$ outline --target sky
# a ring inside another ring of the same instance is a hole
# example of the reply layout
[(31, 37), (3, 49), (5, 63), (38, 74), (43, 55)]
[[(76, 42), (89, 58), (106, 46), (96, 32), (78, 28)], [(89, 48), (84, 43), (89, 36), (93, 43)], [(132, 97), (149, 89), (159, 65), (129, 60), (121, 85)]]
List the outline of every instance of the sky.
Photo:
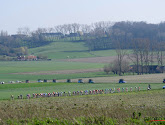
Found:
[(95, 22), (104, 21), (110, 21), (114, 22), (121, 21), (145, 21), (149, 23), (159, 23), (165, 20), (165, 0), (0, 0), (0, 30), (6, 31), (10, 34), (15, 34), (19, 28), (28, 27), (31, 31), (35, 30), (40, 27), (40, 28), (44, 28), (53, 27), (57, 25), (67, 24), (71, 23), (90, 24)]

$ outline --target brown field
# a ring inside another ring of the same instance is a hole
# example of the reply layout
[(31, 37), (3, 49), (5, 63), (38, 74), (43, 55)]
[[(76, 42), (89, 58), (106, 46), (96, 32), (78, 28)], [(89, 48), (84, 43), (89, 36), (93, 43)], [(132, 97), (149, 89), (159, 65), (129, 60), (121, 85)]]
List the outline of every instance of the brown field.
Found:
[[(119, 79), (123, 79), (128, 83), (161, 83), (165, 77), (165, 73), (163, 74), (152, 74), (136, 75), (122, 76), (106, 77), (99, 77), (91, 78), (97, 83), (117, 83)], [(40, 75), (44, 75), (61, 74), (66, 74), (83, 73), (96, 72), (103, 71), (103, 69), (85, 69), (81, 70), (69, 70), (53, 71), (49, 71), (35, 72), (31, 72), (17, 73), (14, 74), (23, 74)], [(84, 83), (85, 82), (88, 82), (89, 78), (83, 78)], [(66, 79), (62, 80), (57, 80), (60, 82), (66, 82)], [(77, 79), (72, 79), (72, 82), (77, 82)]]
[[(96, 69), (81, 69), (71, 70), (67, 70), (51, 71), (46, 71), (34, 72), (30, 72), (14, 73), (11, 74), (20, 74), (27, 75), (25, 74), (30, 75), (47, 75), (62, 74), (67, 74), (82, 73), (97, 72), (103, 71), (103, 68), (98, 69), (98, 68)], [(92, 63), (109, 63), (113, 61), (116, 57), (117, 56), (111, 56), (107, 57), (99, 57), (87, 58), (71, 59), (63, 59), (57, 61), (70, 62), (77, 62)]]
[[(119, 79), (123, 79), (128, 83), (162, 83), (163, 79), (165, 78), (165, 74), (148, 74), (144, 75), (137, 75), (127, 76), (123, 76), (107, 77), (103, 77), (91, 78), (97, 83), (117, 83)], [(88, 82), (88, 79), (90, 78), (84, 78), (84, 80), (83, 78), (84, 82)], [(61, 82), (65, 82), (67, 80), (58, 80)], [(75, 82), (77, 82), (77, 79), (73, 79), (72, 81)]]
[(117, 56), (109, 56), (107, 57), (98, 57), (86, 58), (72, 59), (62, 59), (59, 61), (73, 62), (79, 62), (92, 63), (109, 63), (113, 61), (116, 57)]
[(27, 75), (25, 74), (32, 75), (47, 75), (62, 74), (67, 74), (82, 73), (97, 72), (103, 71), (103, 69), (101, 68), (99, 69), (84, 69), (70, 70), (66, 70), (52, 71), (48, 71), (34, 72), (29, 72), (15, 73), (11, 73), (14, 74), (22, 74)]
[[(123, 79), (128, 83), (161, 83), (164, 78), (165, 80), (165, 74), (143, 74), (145, 75), (141, 75), (123, 76), (105, 77), (99, 77), (91, 78), (97, 83), (117, 83), (119, 79)], [(13, 74), (36, 75), (47, 75), (64, 74), (69, 74), (84, 73), (95, 72), (99, 72), (103, 71), (103, 68), (98, 68), (100, 69), (83, 69), (67, 70), (49, 71), (31, 72), (13, 73)], [(57, 61), (75, 62), (95, 63), (109, 63), (113, 61), (116, 57), (117, 56), (110, 56), (108, 57), (98, 57), (88, 58), (70, 59), (63, 59)], [(84, 82), (88, 82), (88, 79), (90, 78), (83, 78)], [(72, 79), (72, 82), (77, 82), (77, 79)], [(57, 80), (60, 82), (64, 82), (67, 80)]]
[[(165, 74), (148, 74), (144, 75), (137, 75), (127, 76), (123, 76), (107, 77), (103, 77), (93, 78), (96, 83), (117, 83), (119, 79), (123, 79), (128, 83), (161, 83), (164, 78), (165, 80)], [(117, 56), (110, 56), (108, 57), (99, 57), (87, 58), (71, 59), (66, 59), (62, 61), (78, 62), (96, 63), (109, 63), (113, 61), (116, 57)], [(83, 80), (87, 83), (89, 78), (84, 78)], [(71, 81), (76, 82), (77, 82), (77, 79), (74, 79)], [(126, 57), (124, 58), (129, 61), (131, 61)], [(95, 70), (97, 69), (93, 70), (93, 72), (98, 71), (99, 70)], [(103, 69), (99, 69), (100, 72), (101, 71), (103, 71)], [(61, 82), (66, 81), (64, 80), (60, 80)], [(90, 71), (87, 70), (85, 71), (90, 72)], [(76, 70), (75, 69), (75, 72), (76, 74)], [(79, 72), (81, 71), (77, 71), (78, 72)]]

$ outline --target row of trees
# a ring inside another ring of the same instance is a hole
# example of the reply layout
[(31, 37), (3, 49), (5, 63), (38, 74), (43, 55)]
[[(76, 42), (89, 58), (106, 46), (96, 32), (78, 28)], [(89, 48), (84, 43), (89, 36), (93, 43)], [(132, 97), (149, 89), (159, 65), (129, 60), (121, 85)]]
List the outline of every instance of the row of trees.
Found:
[(14, 56), (23, 55), (27, 55), (28, 53), (28, 48), (26, 46), (22, 46), (23, 42), (23, 40), (21, 38), (17, 37), (18, 38), (12, 37), (9, 35), (8, 34), (6, 31), (1, 31), (0, 34), (0, 49), (1, 47), (0, 51), (0, 55), (4, 55), (4, 57), (7, 56)]
[[(32, 32), (35, 33), (33, 32), (44, 33), (61, 33), (65, 35), (67, 34), (81, 32), (84, 34), (86, 33), (90, 33), (94, 32), (98, 34), (98, 35), (103, 34), (105, 33), (103, 32), (107, 30), (115, 23), (109, 22), (101, 21), (103, 22), (98, 22), (90, 24), (92, 25), (82, 24), (75, 23), (69, 24), (59, 25), (49, 28), (39, 28), (35, 31)], [(23, 27), (25, 28), (18, 28), (17, 34), (31, 35), (31, 32), (29, 28), (27, 27)]]
[(134, 42), (132, 42), (136, 39), (148, 39), (149, 41), (153, 41), (156, 43), (162, 43), (165, 39), (165, 22), (164, 22), (157, 24), (149, 24), (145, 22), (129, 22), (131, 21), (123, 22), (107, 22), (103, 21), (101, 22), (97, 22), (90, 25), (84, 24), (79, 24), (77, 23), (60, 25), (49, 28), (39, 28), (35, 31), (31, 31), (28, 27), (20, 28), (18, 30), (16, 35), (8, 35), (8, 33), (3, 31), (1, 31), (0, 36), (0, 45), (4, 48), (8, 48), (6, 52), (0, 52), (1, 55), (5, 53), (8, 53), (5, 55), (11, 55), (13, 50), (10, 48), (15, 48), (26, 47), (30, 48), (35, 47), (42, 46), (54, 41), (67, 41), (69, 40), (77, 42), (80, 41), (84, 41), (90, 50), (99, 50), (112, 49), (116, 49), (116, 43), (121, 42), (119, 43), (127, 49), (133, 49), (134, 47)]
[[(127, 21), (129, 22), (118, 22), (113, 25), (110, 26), (105, 28), (104, 26), (100, 25), (91, 32), (92, 38), (95, 38), (93, 39), (89, 39), (87, 42), (88, 47), (92, 50), (109, 49), (115, 49), (116, 47), (115, 45), (118, 40), (118, 39), (123, 42), (121, 43), (124, 44), (127, 49), (131, 49), (133, 48), (133, 44), (132, 40), (140, 38), (141, 39), (147, 39), (151, 41), (160, 42), (164, 42), (165, 40), (165, 22), (164, 22), (157, 24), (148, 24), (145, 22), (131, 22)], [(104, 47), (105, 43), (108, 46)], [(106, 41), (104, 40), (101, 39), (106, 39)], [(101, 21), (100, 23), (102, 23)]]
[[(102, 39), (106, 37), (106, 42), (108, 42), (112, 43), (116, 38), (123, 38), (125, 43), (129, 43), (131, 38), (143, 38), (154, 39), (165, 40), (165, 22), (164, 22), (157, 24), (148, 24), (145, 22), (129, 22), (131, 21), (123, 22), (116, 22), (116, 23), (108, 21), (102, 21), (100, 22), (92, 23), (91, 25), (74, 23), (70, 24), (68, 24), (60, 25), (48, 28), (38, 28), (37, 30), (33, 31), (32, 31), (27, 27), (22, 28), (18, 28), (17, 35), (22, 35), (34, 38), (33, 43), (36, 38), (36, 37), (42, 41), (43, 39), (43, 34), (59, 33), (63, 35), (65, 37), (56, 37), (60, 34), (55, 34), (54, 36), (48, 35), (59, 39), (66, 39), (67, 37), (76, 36), (75, 34), (78, 34), (80, 38), (81, 35), (82, 40), (87, 40), (88, 38), (88, 42), (90, 42), (93, 44), (87, 44), (93, 46), (96, 44), (102, 44)], [(7, 34), (7, 32), (3, 32), (3, 37), (5, 33), (6, 36)], [(95, 46), (93, 49), (97, 49)], [(103, 42), (104, 45), (106, 43), (104, 42)], [(101, 48), (104, 49), (104, 48), (105, 47)]]
[[(38, 28), (38, 29), (34, 31), (30, 31), (30, 29), (26, 27), (24, 28), (19, 28), (17, 33), (19, 34), (23, 34), (29, 36), (31, 36), (31, 39), (33, 39), (31, 43), (34, 42), (39, 41), (43, 44), (44, 42), (51, 41), (55, 41), (59, 40), (68, 41), (68, 40), (75, 41), (81, 40), (86, 41), (86, 45), (88, 46), (90, 50), (99, 50), (115, 48), (114, 44), (116, 41), (116, 39), (122, 39), (124, 44), (127, 44), (127, 48), (131, 48), (132, 46), (131, 45), (132, 39), (137, 38), (146, 38), (150, 40), (160, 41), (164, 41), (165, 39), (165, 22), (164, 22), (157, 24), (149, 24), (145, 22), (129, 22), (131, 21), (123, 22), (118, 22), (114, 23), (109, 21), (110, 22), (100, 21), (102, 22), (97, 22), (90, 25), (74, 23), (72, 24), (68, 24), (60, 25), (50, 28)], [(49, 37), (46, 37), (46, 39), (44, 39), (45, 37), (46, 36), (42, 34), (48, 34)], [(55, 34), (53, 36), (53, 33), (57, 33)], [(36, 37), (38, 38), (36, 41)]]
[[(110, 22), (106, 22), (102, 21), (103, 22), (97, 22), (90, 25), (84, 24), (73, 23), (71, 24), (58, 25), (53, 27), (45, 28), (38, 28), (38, 29), (34, 31), (29, 31), (31, 30), (27, 27), (21, 28), (18, 29), (17, 34), (19, 34), (33, 37), (37, 35), (38, 37), (42, 37), (47, 39), (49, 41), (53, 41), (58, 40), (58, 41), (62, 39), (65, 41), (66, 40), (76, 41), (81, 40), (85, 40), (93, 38), (91, 37), (96, 38), (102, 36), (104, 36), (104, 32), (110, 27), (114, 24)], [(46, 35), (47, 33), (47, 37), (45, 37)]]
[[(104, 71), (108, 74), (110, 72), (114, 72), (112, 73), (117, 74), (121, 75), (127, 72), (131, 72), (139, 74), (138, 75), (146, 73), (157, 73), (155, 72), (163, 73), (164, 71), (165, 52), (165, 43), (163, 42), (158, 42), (152, 41), (148, 39), (142, 38), (134, 38), (136, 39), (132, 39), (132, 49), (128, 51), (125, 45), (123, 45), (121, 41), (116, 41), (116, 49), (117, 57), (111, 64), (107, 65), (104, 67)], [(130, 66), (130, 63), (134, 64)]]
[[(38, 28), (37, 30), (33, 31), (31, 31), (28, 27), (18, 28), (17, 34), (13, 35), (9, 35), (7, 32), (2, 30), (0, 33), (0, 47), (2, 48), (0, 51), (0, 55), (14, 56), (27, 54), (27, 50), (26, 53), (20, 50), (23, 50), (19, 48), (24, 47), (26, 47), (24, 49), (37, 47), (42, 46), (54, 41), (61, 41), (59, 40), (66, 41), (70, 40), (73, 41), (77, 41), (90, 39), (94, 39), (96, 38), (91, 35), (94, 31), (95, 33), (94, 29), (99, 29), (100, 26), (106, 28), (109, 23), (107, 22), (108, 23), (103, 22), (105, 23), (95, 23), (91, 25), (81, 24), (75, 23), (71, 24), (67, 24), (55, 26), (50, 28)], [(97, 33), (99, 36), (98, 30)], [(19, 49), (19, 53), (18, 51)]]

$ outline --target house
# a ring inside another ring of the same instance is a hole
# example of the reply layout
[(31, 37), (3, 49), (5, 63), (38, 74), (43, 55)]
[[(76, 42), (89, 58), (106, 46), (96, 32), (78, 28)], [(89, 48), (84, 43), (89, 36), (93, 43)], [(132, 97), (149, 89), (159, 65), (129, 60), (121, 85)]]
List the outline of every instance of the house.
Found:
[(60, 38), (64, 38), (64, 34), (60, 32), (56, 32), (58, 33), (41, 33), (41, 35), (45, 38), (49, 40), (60, 39)]
[(45, 36), (46, 37), (63, 37), (65, 35), (60, 32), (56, 32), (58, 33), (42, 33), (41, 35)]
[(38, 60), (37, 57), (38, 56), (30, 55), (28, 56), (18, 56), (17, 59), (19, 61), (34, 61)]
[(20, 34), (14, 34), (16, 35), (12, 35), (10, 36), (16, 39), (17, 38), (26, 38), (27, 36), (28, 35)]
[(37, 56), (31, 55), (30, 55), (26, 57), (26, 60), (29, 61), (36, 61), (37, 60)]
[(77, 33), (71, 33), (67, 36), (70, 37), (78, 37), (80, 35)]

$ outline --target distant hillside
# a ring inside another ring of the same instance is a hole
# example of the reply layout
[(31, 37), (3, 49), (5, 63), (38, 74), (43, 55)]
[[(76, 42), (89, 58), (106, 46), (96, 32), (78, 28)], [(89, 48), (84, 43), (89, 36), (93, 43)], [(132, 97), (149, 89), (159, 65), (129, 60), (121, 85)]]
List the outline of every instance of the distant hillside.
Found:
[(40, 47), (34, 48), (29, 49), (29, 53), (36, 55), (43, 55), (49, 57), (47, 58), (55, 59), (59, 59), (74, 58), (78, 58), (95, 57), (108, 56), (112, 56), (116, 54), (114, 50), (108, 50), (94, 51), (90, 51), (89, 52), (88, 47), (86, 47), (84, 42), (53, 42), (48, 45)]
[[(111, 49), (133, 49), (142, 47), (146, 48), (150, 51), (165, 50), (165, 22), (157, 24), (149, 24), (145, 22), (139, 22), (123, 21), (114, 23), (104, 22), (97, 22), (91, 25), (69, 24), (65, 25), (60, 25), (50, 29), (44, 28), (38, 28), (37, 30), (30, 32), (28, 29), (24, 28), (17, 34), (10, 35), (9, 36), (7, 32), (3, 31), (0, 32), (0, 55), (3, 58), (10, 57), (14, 57), (28, 55), (33, 53), (36, 55), (44, 55), (50, 58), (62, 59), (67, 57), (72, 58), (88, 57), (105, 56), (109, 56), (109, 50), (111, 53)], [(88, 51), (92, 51), (92, 53)]]

